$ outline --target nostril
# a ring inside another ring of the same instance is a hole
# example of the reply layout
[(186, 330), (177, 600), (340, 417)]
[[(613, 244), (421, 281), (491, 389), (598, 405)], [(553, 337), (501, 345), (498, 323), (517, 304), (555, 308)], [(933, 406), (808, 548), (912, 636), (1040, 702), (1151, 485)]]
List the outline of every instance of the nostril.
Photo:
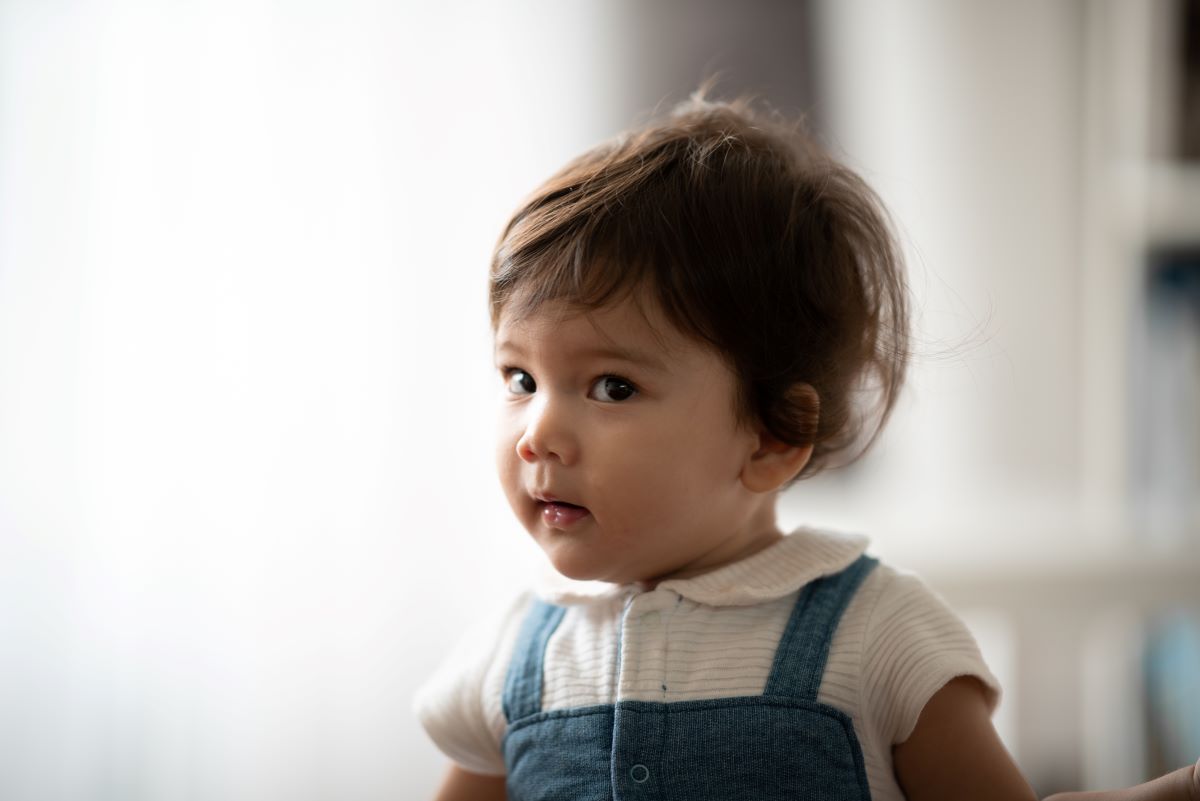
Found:
[(528, 437), (522, 437), (517, 443), (516, 448), (518, 456), (524, 461), (529, 462), (536, 460), (537, 456), (537, 452), (532, 446)]
[(573, 448), (572, 438), (569, 427), (561, 417), (561, 412), (549, 412), (550, 405), (543, 401), (540, 411), (527, 419), (516, 443), (516, 448), (519, 458), (528, 463), (544, 460), (555, 460), (567, 461)]

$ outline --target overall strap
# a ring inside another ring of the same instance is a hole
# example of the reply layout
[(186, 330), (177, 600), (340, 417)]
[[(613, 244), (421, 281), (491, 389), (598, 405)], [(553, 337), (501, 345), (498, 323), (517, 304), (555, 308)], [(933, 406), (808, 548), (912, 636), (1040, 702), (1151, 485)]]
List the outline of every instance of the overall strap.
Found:
[(824, 577), (805, 586), (800, 593), (778, 647), (771, 673), (764, 694), (816, 701), (831, 643), (842, 614), (861, 583), (877, 563), (876, 559), (863, 555), (840, 573)]
[(508, 723), (541, 711), (544, 656), (547, 642), (565, 615), (565, 608), (534, 599), (523, 623), (515, 642), (512, 660), (507, 675), (502, 698), (502, 708)]

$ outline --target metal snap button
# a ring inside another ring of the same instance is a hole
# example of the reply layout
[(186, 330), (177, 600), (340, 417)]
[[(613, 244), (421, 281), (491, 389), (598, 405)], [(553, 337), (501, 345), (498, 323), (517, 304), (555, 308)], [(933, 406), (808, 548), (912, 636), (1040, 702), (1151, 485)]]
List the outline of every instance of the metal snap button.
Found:
[(632, 766), (630, 772), (630, 778), (636, 783), (644, 783), (649, 779), (650, 771), (645, 765), (639, 764)]

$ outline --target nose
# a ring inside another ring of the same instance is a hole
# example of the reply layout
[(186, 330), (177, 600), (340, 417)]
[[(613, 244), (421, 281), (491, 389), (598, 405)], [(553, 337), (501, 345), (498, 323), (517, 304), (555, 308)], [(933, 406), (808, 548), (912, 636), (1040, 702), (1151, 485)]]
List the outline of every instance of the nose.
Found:
[(553, 400), (545, 394), (541, 394), (528, 404), (524, 431), (517, 441), (516, 450), (522, 460), (531, 464), (542, 460), (555, 459), (565, 465), (573, 463), (578, 457), (578, 447), (566, 403)]

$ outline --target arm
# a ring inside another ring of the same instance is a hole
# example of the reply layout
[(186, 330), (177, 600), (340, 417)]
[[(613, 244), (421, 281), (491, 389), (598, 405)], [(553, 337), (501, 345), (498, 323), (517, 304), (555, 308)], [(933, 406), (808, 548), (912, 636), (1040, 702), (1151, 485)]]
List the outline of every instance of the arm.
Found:
[(930, 698), (922, 710), (915, 728), (907, 740), (893, 748), (893, 766), (899, 784), (910, 801), (956, 801), (967, 798), (983, 801), (1032, 801), (1036, 797), (992, 727), (983, 685), (976, 678), (963, 676), (952, 680)]
[(1123, 790), (1102, 792), (1061, 793), (1050, 797), (1045, 801), (1200, 801), (1200, 760), (1195, 765), (1179, 769), (1152, 781)]
[[(917, 725), (909, 739), (893, 749), (894, 770), (906, 797), (912, 801), (939, 801), (943, 799), (1031, 799), (1035, 797), (996, 735), (991, 724), (981, 685), (974, 678), (960, 677), (950, 682), (932, 697), (921, 712)], [(1152, 781), (1123, 790), (1058, 794), (1045, 801), (1200, 801), (1200, 764), (1199, 760), (1195, 765), (1182, 768)]]
[(444, 778), (434, 801), (506, 801), (505, 776), (487, 776), (469, 772), (453, 764)]

